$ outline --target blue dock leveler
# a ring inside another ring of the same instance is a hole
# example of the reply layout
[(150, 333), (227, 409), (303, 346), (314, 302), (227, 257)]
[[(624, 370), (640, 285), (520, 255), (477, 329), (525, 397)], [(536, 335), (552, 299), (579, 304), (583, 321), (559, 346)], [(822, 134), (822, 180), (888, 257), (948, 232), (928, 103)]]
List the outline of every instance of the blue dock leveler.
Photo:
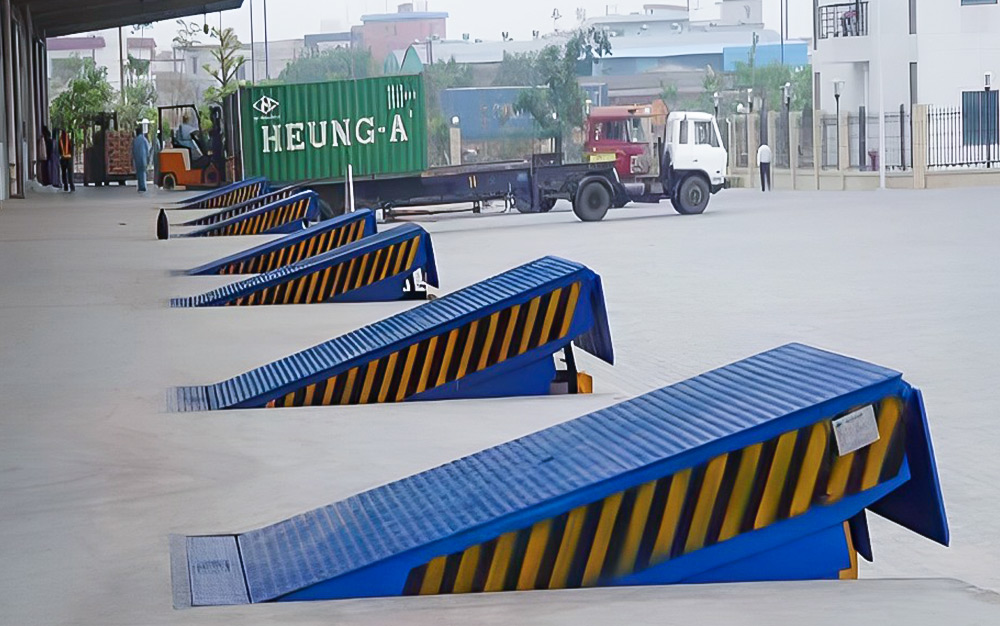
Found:
[(363, 209), (314, 224), (306, 229), (190, 270), (188, 275), (239, 275), (267, 273), (334, 250), (376, 234), (377, 228), (374, 212)]
[(220, 223), (275, 202), (289, 198), (303, 190), (292, 187), (287, 187), (277, 191), (270, 192), (224, 208), (217, 210), (210, 214), (183, 222), (180, 226), (208, 226)]
[[(179, 298), (172, 301), (173, 307), (248, 306), (291, 304), (312, 304), (328, 302), (361, 302), (392, 301), (427, 295), (417, 291), (414, 275), (419, 273), (427, 284), (438, 286), (437, 272), (430, 235), (419, 225), (408, 224), (354, 242), (341, 247), (192, 298)], [(360, 232), (366, 223), (356, 220), (354, 229)], [(307, 244), (304, 240), (295, 245), (296, 250), (304, 249)]]
[[(216, 385), (175, 389), (168, 397), (173, 409), (184, 411), (372, 403), (546, 394), (556, 391), (589, 391), (589, 376), (576, 372), (571, 343), (610, 363), (613, 355), (600, 278), (582, 265), (554, 257), (545, 257)], [(561, 352), (566, 356), (566, 370), (556, 371), (554, 355)], [(365, 245), (372, 237), (351, 246)], [(331, 254), (343, 254), (349, 247)]]
[(305, 229), (310, 224), (319, 220), (318, 194), (312, 191), (302, 191), (284, 199), (279, 200), (228, 219), (184, 234), (176, 235), (178, 237), (208, 237), (289, 234)]
[[(857, 555), (872, 558), (866, 510), (947, 546), (949, 533), (921, 394), (894, 370), (793, 343), (258, 530), (229, 536), (189, 537), (174, 542), (173, 561), (181, 594), (199, 605), (628, 585), (775, 580), (833, 579), (857, 576)], [(227, 568), (205, 566), (225, 561)]]
[(254, 177), (242, 181), (238, 181), (192, 197), (180, 203), (174, 208), (183, 210), (192, 209), (219, 209), (232, 206), (260, 196), (270, 192), (270, 185), (264, 177)]

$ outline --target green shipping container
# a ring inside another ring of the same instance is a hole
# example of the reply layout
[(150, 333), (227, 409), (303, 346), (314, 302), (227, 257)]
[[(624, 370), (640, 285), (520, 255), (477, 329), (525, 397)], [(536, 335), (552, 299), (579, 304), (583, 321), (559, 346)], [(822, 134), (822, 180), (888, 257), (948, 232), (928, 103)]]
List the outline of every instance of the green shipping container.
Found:
[(272, 181), (291, 182), (321, 179), (342, 179), (346, 177), (348, 165), (352, 164), (355, 176), (416, 173), (426, 170), (427, 131), (422, 76), (416, 75), (304, 84), (248, 87), (240, 90), (240, 99), (243, 172), (245, 177), (264, 176)]

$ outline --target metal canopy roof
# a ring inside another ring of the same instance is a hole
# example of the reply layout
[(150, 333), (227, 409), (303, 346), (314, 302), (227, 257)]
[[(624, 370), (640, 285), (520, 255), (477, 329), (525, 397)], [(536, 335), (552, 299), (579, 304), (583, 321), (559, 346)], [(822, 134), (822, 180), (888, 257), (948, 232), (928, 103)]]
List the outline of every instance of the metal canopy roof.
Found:
[(95, 0), (84, 2), (77, 0), (31, 0), (18, 2), (14, 0), (16, 4), (29, 10), (36, 30), (48, 37), (55, 37), (103, 29), (157, 21), (239, 8), (244, 0)]

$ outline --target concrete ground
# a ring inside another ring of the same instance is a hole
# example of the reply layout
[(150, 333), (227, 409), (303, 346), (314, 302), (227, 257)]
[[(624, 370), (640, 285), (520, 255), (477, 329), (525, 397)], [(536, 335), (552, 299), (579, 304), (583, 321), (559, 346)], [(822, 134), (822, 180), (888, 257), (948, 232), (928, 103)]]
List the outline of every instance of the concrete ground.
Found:
[[(194, 414), (165, 413), (164, 390), (176, 385), (216, 382), (400, 310), (411, 304), (334, 305), (202, 310), (168, 310), (168, 297), (206, 292), (227, 279), (182, 277), (174, 273), (248, 247), (248, 239), (154, 241), (155, 206), (180, 196), (136, 197), (134, 190), (113, 188), (11, 201), (0, 209), (0, 590), (0, 624), (340, 624), (663, 623), (667, 615), (691, 623), (819, 623), (1000, 624), (1000, 436), (996, 422), (1000, 306), (998, 189), (937, 192), (773, 193), (733, 190), (717, 196), (703, 217), (677, 217), (667, 206), (619, 209), (603, 223), (581, 224), (562, 205), (549, 215), (448, 216), (420, 221), (433, 233), (443, 288), (450, 291), (544, 254), (558, 254), (587, 264), (603, 276), (618, 362), (613, 368), (582, 358), (598, 385), (593, 396)], [(175, 611), (171, 605), (168, 535), (244, 532), (790, 341), (804, 342), (896, 368), (925, 393), (952, 533), (952, 547), (944, 548), (871, 515), (876, 563), (862, 566), (862, 582), (741, 585), (601, 590), (267, 605)]]

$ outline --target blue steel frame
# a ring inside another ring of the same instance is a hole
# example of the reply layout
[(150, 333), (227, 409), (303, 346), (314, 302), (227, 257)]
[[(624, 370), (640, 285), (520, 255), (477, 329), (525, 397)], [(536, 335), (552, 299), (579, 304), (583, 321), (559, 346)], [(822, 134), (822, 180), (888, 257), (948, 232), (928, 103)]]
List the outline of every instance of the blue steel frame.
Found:
[[(432, 337), (442, 336), (473, 321), (577, 283), (581, 289), (569, 330), (563, 339), (548, 342), (476, 373), (459, 379), (460, 384), (451, 383), (407, 399), (418, 400), (548, 394), (553, 372), (552, 356), (571, 342), (608, 363), (613, 363), (614, 357), (600, 277), (584, 266), (555, 257), (545, 257), (461, 290), (224, 382), (206, 387), (187, 387), (174, 390), (178, 410), (217, 410), (233, 408), (261, 408), (293, 391), (369, 363)], [(428, 283), (436, 284), (436, 272), (427, 276)]]
[[(240, 209), (257, 204), (261, 206), (275, 202), (295, 194), (291, 192), (285, 192), (285, 189), (273, 190), (231, 206), (219, 208), (212, 213), (180, 223), (179, 226), (205, 226), (215, 224), (225, 220), (212, 218), (233, 212), (241, 214), (246, 211), (240, 211)], [(170, 211), (182, 211), (187, 209), (179, 208), (171, 208)], [(270, 199), (270, 202), (261, 202), (265, 199)]]
[[(906, 434), (902, 463), (897, 475), (831, 504), (816, 504), (804, 513), (601, 584), (625, 585), (789, 579), (833, 578), (848, 565), (849, 549), (843, 527), (848, 521), (859, 554), (871, 557), (864, 512), (868, 508), (919, 534), (947, 546), (950, 537), (921, 394), (897, 373), (794, 344), (715, 371), (712, 379), (704, 375), (483, 452), (483, 463), (505, 457), (498, 451), (511, 446), (547, 455), (547, 447), (558, 446), (578, 422), (607, 424), (608, 436), (625, 441), (643, 434), (633, 430), (641, 424), (673, 424), (656, 437), (683, 427), (686, 419), (706, 419), (721, 407), (701, 417), (697, 405), (672, 404), (668, 413), (624, 421), (633, 410), (651, 412), (661, 398), (687, 398), (688, 390), (701, 389), (699, 398), (755, 398), (751, 404), (731, 411), (750, 412), (711, 429), (719, 434), (704, 441), (694, 435), (705, 428), (676, 432), (677, 443), (648, 445), (678, 450), (650, 463), (620, 459), (600, 472), (611, 479), (573, 478), (564, 486), (551, 484), (546, 495), (504, 496), (513, 502), (525, 502), (522, 508), (479, 524), (438, 527), (440, 520), (409, 520), (413, 530), (401, 530), (400, 520), (387, 520), (386, 538), (352, 537), (353, 523), (338, 523), (329, 531), (343, 549), (325, 558), (345, 563), (335, 576), (290, 590), (311, 567), (298, 559), (313, 558), (320, 545), (302, 553), (291, 534), (309, 533), (316, 511), (264, 529), (233, 537), (239, 543), (250, 602), (332, 599), (400, 595), (411, 570), (441, 555), (451, 554), (662, 477), (702, 464), (717, 456), (742, 449), (890, 397), (902, 399), (901, 421)], [(435, 493), (435, 474), (442, 486), (459, 478), (445, 478), (460, 470), (449, 465), (396, 483), (330, 506), (350, 508), (352, 516), (366, 516), (364, 503), (375, 502), (388, 493), (406, 509), (408, 497), (445, 507), (468, 507), (460, 493)], [(733, 380), (775, 362), (758, 359), (771, 353), (789, 363), (808, 359), (814, 372), (825, 372), (822, 354), (829, 355), (830, 381), (799, 381), (798, 374), (790, 373), (784, 385), (764, 396), (744, 391), (719, 393), (711, 389), (727, 376)], [(263, 549), (269, 554), (291, 548), (287, 573), (276, 572), (268, 562), (258, 562)], [(407, 549), (395, 533), (423, 532), (429, 539)], [(596, 453), (570, 447), (564, 450), (566, 467)], [(833, 378), (853, 362), (865, 367), (852, 377)], [(817, 389), (844, 389), (831, 397), (815, 396)], [(367, 556), (370, 542), (381, 556)], [(420, 494), (405, 491), (421, 484)], [(772, 417), (780, 407), (787, 407), (784, 414)], [(790, 399), (788, 391), (797, 389), (799, 395)], [(690, 418), (673, 411), (692, 411)], [(585, 486), (569, 488), (576, 481)]]
[[(602, 295), (599, 309), (578, 305), (566, 340), (546, 344), (485, 370), (439, 388), (428, 391), (407, 400), (434, 400), (547, 394), (555, 370), (550, 359), (575, 338), (593, 333), (608, 338), (608, 342), (591, 341), (598, 350), (592, 353), (609, 363), (613, 362), (608, 325)], [(560, 287), (567, 287), (589, 273), (591, 280), (583, 280), (580, 303), (594, 302), (593, 290), (601, 291), (600, 278), (580, 265), (580, 272), (526, 292), (511, 296), (471, 314), (462, 316), (414, 337), (407, 337), (405, 342), (416, 342), (432, 336), (442, 336), (474, 319), (481, 319), (519, 302), (525, 302)], [(297, 388), (322, 381), (339, 372), (347, 372), (352, 368), (385, 356), (399, 349), (396, 344), (341, 363), (337, 367), (270, 392), (267, 396), (239, 404), (232, 408), (259, 408)], [(436, 308), (448, 300), (442, 298), (412, 310), (418, 312), (426, 307)], [(547, 368), (544, 363), (545, 358), (550, 362)]]
[(256, 183), (263, 182), (264, 186), (261, 196), (272, 191), (265, 177), (255, 177), (228, 184), (222, 187), (202, 193), (178, 203), (178, 206), (172, 207), (180, 210), (200, 208), (195, 206), (231, 192)]
[(313, 191), (303, 191), (303, 192), (225, 221), (190, 232), (176, 235), (176, 237), (205, 237), (216, 231), (223, 230), (228, 227), (254, 218), (261, 214), (278, 210), (288, 204), (296, 202), (306, 195), (310, 197), (308, 210), (305, 218), (291, 221), (277, 226), (261, 233), (263, 235), (295, 233), (306, 228), (308, 224), (319, 220), (318, 194)]
[(259, 245), (187, 271), (187, 275), (208, 275), (219, 274), (221, 269), (230, 265), (251, 260), (257, 257), (266, 255), (285, 247), (294, 245), (327, 232), (349, 225), (359, 220), (364, 221), (363, 237), (369, 237), (377, 234), (377, 224), (374, 213), (368, 209), (361, 209), (352, 213), (348, 213), (313, 225), (306, 229), (267, 243)]
[[(224, 306), (250, 294), (320, 272), (360, 257), (418, 237), (419, 242), (413, 264), (399, 274), (391, 275), (380, 281), (335, 296), (325, 302), (380, 302), (401, 300), (405, 297), (404, 286), (415, 270), (422, 270), (426, 283), (439, 287), (436, 264), (430, 235), (420, 226), (415, 224), (405, 224), (400, 226), (282, 268), (233, 283), (203, 295), (190, 298), (179, 298), (172, 301), (174, 307), (199, 307)], [(301, 239), (306, 230), (293, 236)]]

